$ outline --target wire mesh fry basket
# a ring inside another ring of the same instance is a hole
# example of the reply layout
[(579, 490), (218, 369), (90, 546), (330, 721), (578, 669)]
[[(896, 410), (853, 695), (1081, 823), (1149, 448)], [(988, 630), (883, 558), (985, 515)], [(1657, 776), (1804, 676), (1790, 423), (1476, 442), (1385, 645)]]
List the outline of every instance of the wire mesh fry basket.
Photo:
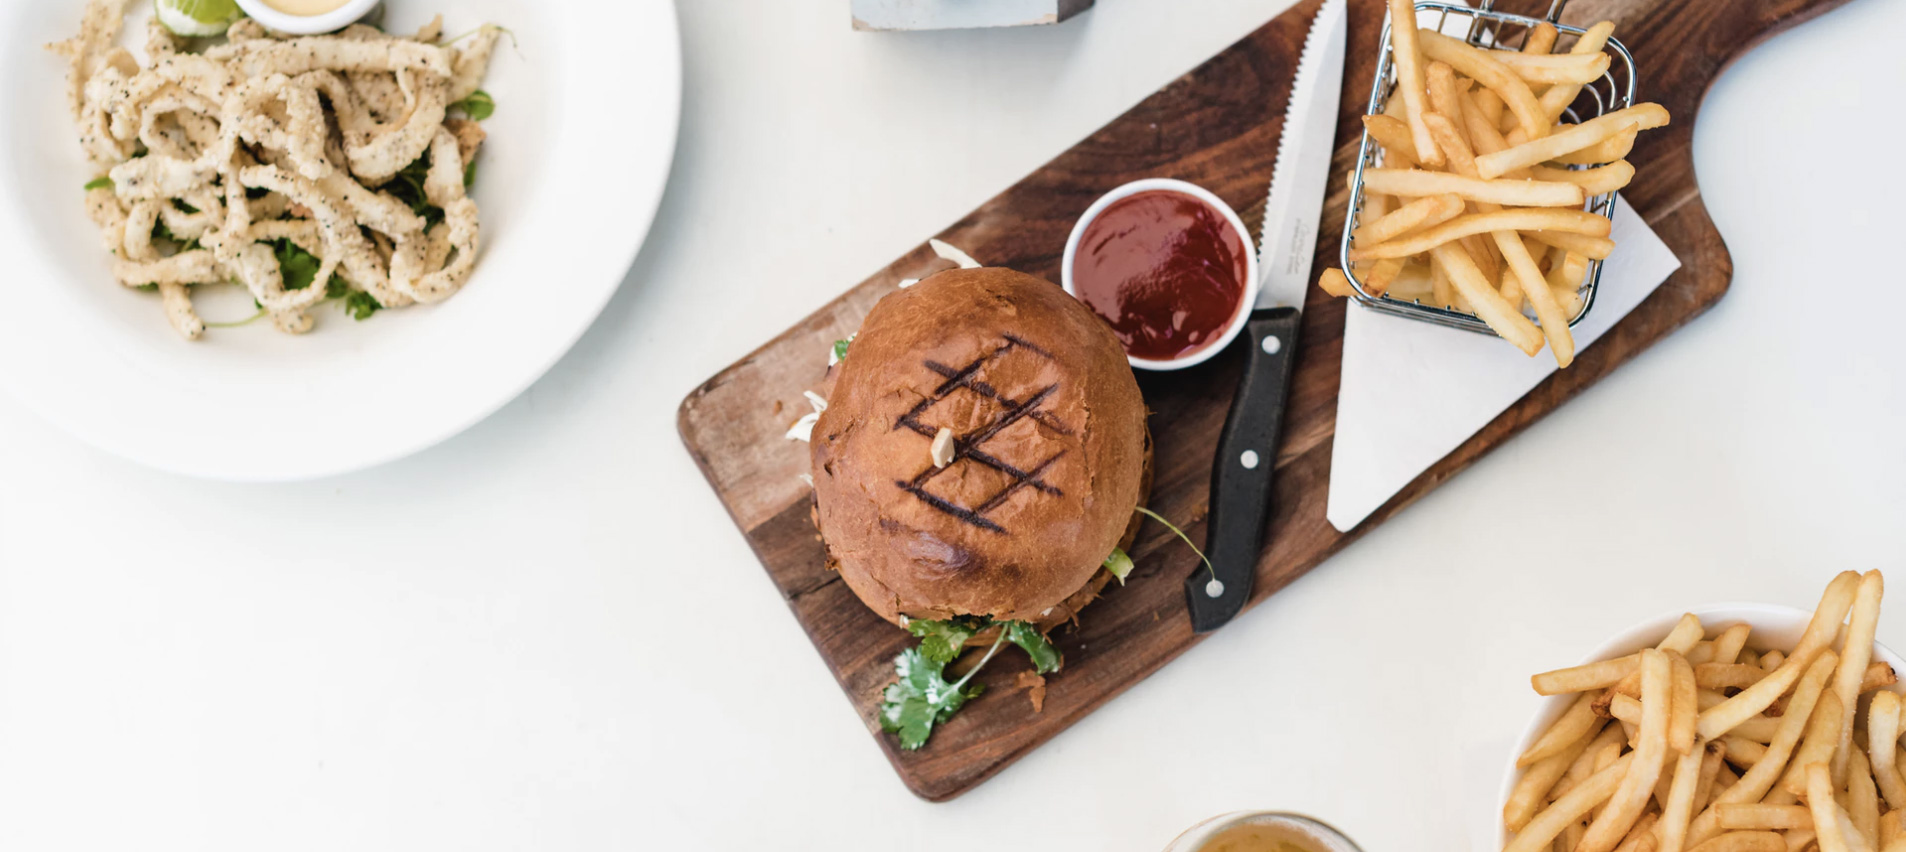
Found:
[[(1478, 8), (1443, 2), (1416, 2), (1419, 25), (1427, 26), (1432, 19), (1436, 30), (1479, 47), (1519, 49), (1537, 25), (1546, 22), (1555, 27), (1559, 36), (1551, 52), (1566, 53), (1586, 30), (1558, 23), (1567, 0), (1554, 0), (1543, 19), (1493, 10), (1495, 0), (1482, 0)], [(1351, 183), (1351, 193), (1341, 238), (1339, 261), (1358, 303), (1372, 310), (1494, 336), (1496, 332), (1471, 313), (1426, 303), (1421, 297), (1403, 299), (1368, 289), (1349, 257), (1365, 203), (1364, 170), (1382, 166), (1381, 148), (1366, 129), (1363, 135)], [(1575, 101), (1563, 111), (1563, 121), (1578, 122), (1634, 105), (1636, 82), (1634, 60), (1628, 49), (1611, 35), (1603, 49), (1610, 57), (1609, 68), (1601, 77), (1583, 86)], [(1382, 52), (1365, 115), (1382, 114), (1397, 86), (1390, 29), (1394, 22), (1386, 20), (1381, 37)], [(1579, 303), (1568, 323), (1572, 327), (1586, 317), (1594, 304), (1603, 262), (1590, 258), (1576, 293)], [(1583, 209), (1612, 220), (1616, 196), (1612, 192), (1588, 198)]]

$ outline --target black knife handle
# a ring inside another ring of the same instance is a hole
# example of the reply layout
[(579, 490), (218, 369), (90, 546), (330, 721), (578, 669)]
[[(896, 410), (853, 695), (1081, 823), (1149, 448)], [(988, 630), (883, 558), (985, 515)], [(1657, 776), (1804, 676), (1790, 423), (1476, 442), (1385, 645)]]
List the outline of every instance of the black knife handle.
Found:
[(1238, 613), (1251, 595), (1270, 500), (1274, 465), (1295, 357), (1301, 314), (1296, 308), (1284, 307), (1255, 311), (1247, 322), (1240, 342), (1248, 344), (1245, 365), (1219, 441), (1214, 466), (1205, 551), (1215, 570), (1206, 570), (1202, 565), (1186, 580), (1185, 589), (1194, 631), (1201, 633), (1217, 629)]

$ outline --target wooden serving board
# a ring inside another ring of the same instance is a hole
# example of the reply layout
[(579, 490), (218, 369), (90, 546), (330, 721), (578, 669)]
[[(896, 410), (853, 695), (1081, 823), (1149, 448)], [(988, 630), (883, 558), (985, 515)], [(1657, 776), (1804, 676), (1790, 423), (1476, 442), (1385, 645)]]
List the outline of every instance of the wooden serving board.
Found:
[[(983, 672), (988, 694), (970, 703), (919, 751), (905, 753), (872, 719), (881, 689), (892, 679), (891, 659), (912, 640), (864, 607), (824, 562), (804, 482), (808, 445), (782, 437), (807, 406), (801, 391), (820, 386), (829, 345), (855, 331), (873, 304), (903, 280), (948, 267), (923, 243), (696, 389), (681, 405), (678, 424), (685, 443), (907, 787), (930, 801), (951, 799), (994, 774), (1194, 645), (1180, 585), (1197, 559), (1158, 524), (1148, 522), (1131, 554), (1138, 565), (1131, 578), (1088, 608), (1077, 626), (1054, 631), (1067, 665), (1049, 680), (1042, 712), (1034, 713), (1026, 688), (1013, 683), (1027, 663), (1008, 654)], [(1563, 19), (1578, 26), (1609, 18), (1638, 61), (1638, 99), (1663, 103), (1673, 114), (1672, 126), (1644, 134), (1630, 157), (1639, 175), (1623, 194), (1681, 260), (1682, 268), (1566, 369), (1552, 375), (1347, 534), (1337, 532), (1324, 519), (1346, 302), (1311, 292), (1277, 469), (1273, 507), (1251, 604), (1269, 596), (1712, 305), (1727, 291), (1731, 256), (1704, 209), (1691, 162), (1692, 127), (1705, 92), (1724, 64), (1769, 34), (1841, 4), (1845, 0), (1730, 0), (1716, 4), (1667, 0), (1574, 0)], [(1305, 33), (1322, 0), (1305, 0), (1156, 93), (937, 235), (987, 265), (1006, 266), (1057, 282), (1064, 243), (1076, 218), (1103, 192), (1135, 178), (1174, 177), (1200, 184), (1228, 201), (1256, 234), (1291, 79)], [(1202, 541), (1214, 450), (1241, 365), (1235, 349), (1193, 370), (1139, 376), (1156, 442), (1155, 484), (1149, 505)], [(1332, 265), (1347, 198), (1344, 179), (1360, 140), (1359, 116), (1371, 86), (1384, 12), (1381, 0), (1351, 0), (1349, 46), (1334, 162), (1316, 269)], [(1521, 0), (1498, 7), (1538, 15), (1548, 2)]]

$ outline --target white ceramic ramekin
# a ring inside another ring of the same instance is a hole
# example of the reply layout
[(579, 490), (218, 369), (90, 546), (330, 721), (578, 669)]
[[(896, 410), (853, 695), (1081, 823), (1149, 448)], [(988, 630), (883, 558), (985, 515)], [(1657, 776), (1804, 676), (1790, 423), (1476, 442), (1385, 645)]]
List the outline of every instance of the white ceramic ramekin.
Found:
[(1137, 193), (1149, 191), (1170, 191), (1192, 196), (1220, 213), (1240, 237), (1247, 260), (1246, 277), (1237, 311), (1222, 334), (1209, 344), (1186, 355), (1168, 360), (1149, 359), (1128, 355), (1128, 361), (1134, 368), (1163, 371), (1182, 369), (1204, 362), (1228, 346), (1237, 336), (1249, 318), (1258, 293), (1258, 261), (1253, 240), (1235, 211), (1216, 195), (1197, 185), (1176, 179), (1151, 178), (1131, 182), (1111, 190), (1088, 207), (1075, 224), (1067, 241), (1062, 262), (1062, 285), (1066, 292), (1078, 298), (1073, 279), (1074, 257), (1086, 228), (1111, 204)]
[(304, 16), (288, 14), (274, 9), (262, 0), (236, 0), (241, 9), (248, 15), (270, 29), (297, 35), (309, 35), (336, 31), (355, 22), (369, 14), (381, 0), (349, 0), (333, 11), (317, 15)]
[(1354, 843), (1333, 827), (1314, 818), (1292, 813), (1269, 811), (1237, 811), (1210, 818), (1186, 830), (1167, 847), (1163, 852), (1200, 852), (1213, 838), (1229, 829), (1246, 824), (1272, 824), (1284, 826), (1314, 839), (1318, 848), (1332, 852), (1362, 852)]
[[(1798, 642), (1812, 617), (1812, 611), (1781, 605), (1751, 603), (1717, 603), (1685, 610), (1677, 610), (1649, 619), (1620, 632), (1586, 655), (1580, 662), (1584, 664), (1623, 656), (1659, 644), (1685, 612), (1697, 615), (1710, 636), (1731, 624), (1746, 623), (1752, 628), (1748, 646), (1761, 650), (1788, 650)], [(1578, 697), (1573, 694), (1546, 697), (1508, 756), (1495, 808), (1490, 816), (1498, 830), (1497, 849), (1506, 847), (1511, 834), (1502, 823), (1501, 812), (1522, 772), (1515, 764), (1518, 757), (1569, 708)], [(1876, 640), (1872, 659), (1890, 664), (1897, 671), (1906, 672), (1906, 661)], [(1906, 693), (1906, 685), (1895, 685), (1893, 691)]]

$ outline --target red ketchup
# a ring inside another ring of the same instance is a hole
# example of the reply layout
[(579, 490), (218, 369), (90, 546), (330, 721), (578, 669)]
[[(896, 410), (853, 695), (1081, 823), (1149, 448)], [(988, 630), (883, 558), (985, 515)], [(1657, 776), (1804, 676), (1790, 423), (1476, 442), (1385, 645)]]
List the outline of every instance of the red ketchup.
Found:
[(1191, 195), (1169, 190), (1151, 190), (1130, 195), (1107, 206), (1084, 230), (1073, 260), (1072, 281), (1078, 297), (1109, 323), (1127, 352), (1135, 357), (1163, 361), (1194, 353), (1220, 338), (1241, 308), (1247, 269), (1246, 246), (1241, 236), (1222, 213)]

